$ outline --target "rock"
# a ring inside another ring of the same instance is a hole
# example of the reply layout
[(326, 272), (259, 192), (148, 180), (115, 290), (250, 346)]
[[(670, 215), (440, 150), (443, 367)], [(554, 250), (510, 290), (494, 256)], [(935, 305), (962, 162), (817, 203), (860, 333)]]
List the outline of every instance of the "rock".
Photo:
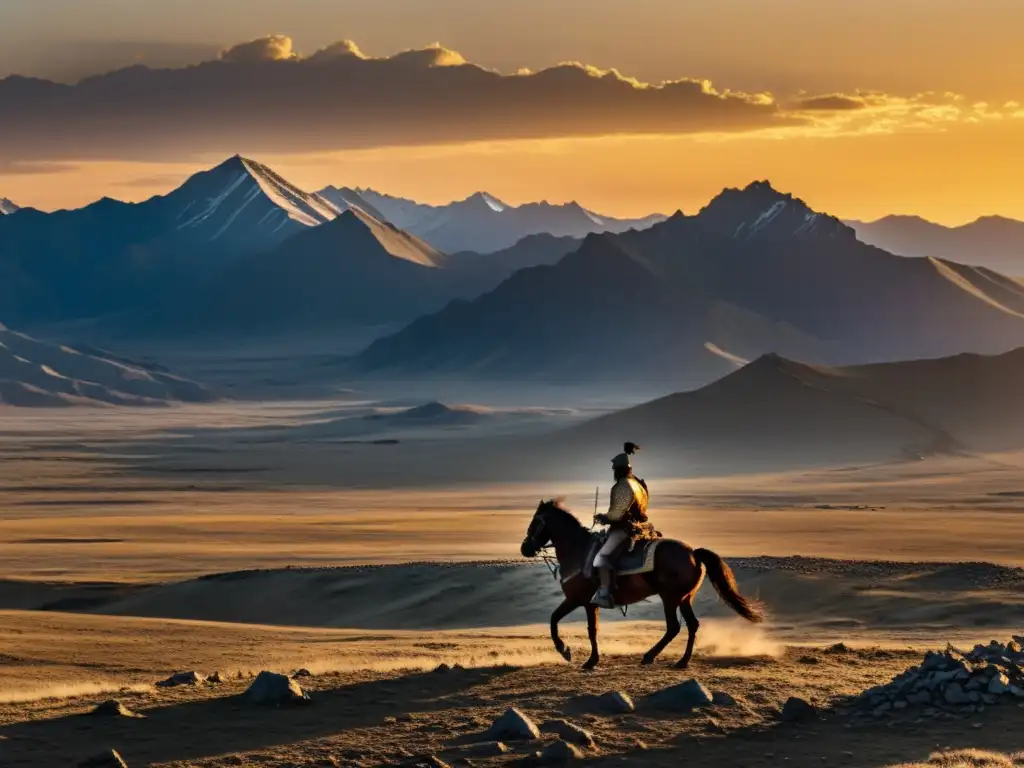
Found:
[(200, 685), (205, 682), (205, 678), (200, 674), (194, 671), (186, 672), (175, 673), (165, 680), (155, 683), (160, 687), (173, 687), (185, 685)]
[(1020, 687), (1016, 685), (1011, 685), (1009, 689), (1009, 693), (1014, 696), (1018, 698), (1024, 698), (1024, 688)]
[(224, 679), (220, 671), (216, 671), (206, 678), (207, 683), (219, 684), (224, 682)]
[(812, 704), (798, 697), (790, 697), (783, 706), (781, 712), (781, 718), (783, 722), (792, 723), (803, 722), (817, 717), (817, 710)]
[(484, 739), (493, 741), (510, 740), (532, 740), (540, 738), (540, 731), (532, 720), (515, 707), (509, 707), (488, 729), (484, 734)]
[(987, 693), (982, 693), (982, 700), (986, 705), (990, 705), (994, 704), (998, 702), (998, 697), (995, 695)]
[(116, 700), (108, 700), (96, 706), (89, 714), (96, 716), (137, 718), (144, 718), (145, 716), (132, 711)]
[(292, 674), (292, 678), (297, 678), (312, 677), (313, 673), (309, 670), (305, 668), (301, 668), (297, 670)]
[(467, 756), (480, 758), (497, 756), (509, 752), (509, 747), (500, 741), (492, 741), (488, 742), (481, 742), (473, 744), (463, 751)]
[(893, 703), (893, 710), (903, 710), (908, 708), (909, 704), (908, 700), (898, 700)]
[(713, 701), (711, 693), (694, 678), (675, 685), (655, 692), (646, 697), (647, 702), (658, 709), (676, 712), (688, 712), (696, 708), (711, 705)]
[(626, 694), (620, 691), (609, 691), (595, 698), (595, 702), (596, 708), (603, 712), (614, 714), (621, 714), (630, 713), (635, 711), (635, 705), (631, 698)]
[(544, 722), (540, 727), (541, 733), (550, 733), (558, 736), (567, 742), (590, 749), (594, 749), (596, 745), (594, 741), (593, 736), (590, 732), (563, 719), (553, 719)]
[(945, 688), (943, 694), (944, 700), (951, 704), (961, 704), (968, 703), (970, 700), (960, 684), (956, 682), (950, 682)]
[(843, 654), (850, 653), (853, 651), (842, 642), (839, 642), (825, 649), (825, 653), (836, 654)]
[(976, 676), (969, 680), (963, 688), (967, 691), (976, 691), (980, 690), (985, 687), (985, 683), (982, 680), (980, 676)]
[(453, 768), (448, 763), (432, 754), (415, 758), (409, 762), (410, 768)]
[(738, 705), (736, 699), (728, 693), (721, 691), (715, 691), (712, 695), (712, 703), (716, 706), (729, 707)]
[(888, 702), (884, 702), (873, 709), (872, 714), (875, 717), (880, 717), (884, 715), (893, 709), (893, 705)]
[(906, 699), (909, 704), (916, 705), (928, 704), (931, 700), (931, 694), (925, 690), (920, 691), (909, 694)]
[(265, 671), (261, 671), (244, 695), (245, 699), (250, 703), (262, 705), (277, 705), (297, 703), (308, 703), (310, 699), (297, 682), (286, 675)]
[(434, 670), (435, 673), (445, 673), (450, 672), (452, 668), (446, 663), (440, 663)]
[(1001, 695), (1009, 692), (1010, 690), (1009, 678), (1003, 673), (999, 672), (996, 676), (992, 677), (987, 687), (987, 693), (994, 695)]
[(813, 656), (806, 655), (798, 658), (797, 663), (809, 665), (816, 665), (821, 663), (819, 659)]
[(82, 761), (78, 763), (78, 768), (128, 768), (127, 764), (116, 750), (111, 749)]
[(1009, 642), (1006, 647), (1006, 652), (1013, 654), (1018, 654), (1022, 653), (1022, 644), (1015, 639)]
[(544, 748), (540, 753), (539, 759), (542, 764), (557, 764), (579, 759), (584, 756), (578, 747), (574, 745), (561, 740), (556, 740)]

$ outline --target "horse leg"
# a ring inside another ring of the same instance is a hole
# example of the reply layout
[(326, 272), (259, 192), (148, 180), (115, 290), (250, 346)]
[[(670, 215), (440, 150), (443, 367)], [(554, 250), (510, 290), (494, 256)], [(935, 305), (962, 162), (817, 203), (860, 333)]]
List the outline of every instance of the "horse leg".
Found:
[(599, 608), (595, 605), (589, 604), (586, 606), (588, 626), (588, 632), (591, 648), (591, 653), (590, 657), (583, 666), (583, 669), (588, 670), (594, 669), (598, 664), (600, 659), (597, 641)]
[(555, 647), (559, 654), (567, 661), (571, 661), (572, 656), (570, 648), (564, 644), (559, 635), (558, 630), (558, 623), (566, 616), (578, 607), (579, 604), (566, 598), (553, 612), (550, 619), (550, 625), (551, 637)]
[(676, 611), (679, 602), (678, 599), (670, 599), (667, 595), (661, 594), (664, 608), (666, 624), (666, 631), (663, 637), (642, 658), (641, 665), (650, 665), (671, 641), (679, 634), (681, 627)]
[(697, 632), (699, 628), (700, 623), (692, 607), (693, 594), (692, 593), (683, 599), (679, 607), (680, 612), (687, 627), (688, 633), (687, 645), (684, 655), (674, 667), (681, 669), (687, 668), (692, 656)]

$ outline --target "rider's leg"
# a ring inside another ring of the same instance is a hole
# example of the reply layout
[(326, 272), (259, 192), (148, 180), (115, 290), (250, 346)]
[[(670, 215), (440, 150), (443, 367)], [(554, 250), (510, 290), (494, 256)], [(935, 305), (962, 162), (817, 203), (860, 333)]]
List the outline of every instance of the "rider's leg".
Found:
[(612, 564), (609, 558), (627, 537), (625, 531), (618, 529), (612, 529), (604, 545), (595, 558), (594, 565), (598, 570), (601, 586), (592, 598), (591, 603), (600, 607), (611, 608), (615, 606), (611, 593)]

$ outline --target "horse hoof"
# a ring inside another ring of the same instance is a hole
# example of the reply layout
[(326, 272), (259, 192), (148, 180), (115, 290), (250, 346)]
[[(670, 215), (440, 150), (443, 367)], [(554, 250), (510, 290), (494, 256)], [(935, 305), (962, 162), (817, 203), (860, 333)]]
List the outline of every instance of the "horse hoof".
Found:
[(646, 656), (641, 659), (640, 666), (648, 666), (654, 664), (654, 659)]
[(674, 668), (680, 670), (686, 670), (689, 666), (689, 662), (678, 661), (674, 666)]
[(598, 660), (590, 659), (582, 665), (582, 670), (587, 671), (592, 671), (596, 668), (598, 664)]
[(570, 647), (565, 647), (560, 651), (560, 655), (568, 662), (571, 662), (572, 658), (572, 653)]

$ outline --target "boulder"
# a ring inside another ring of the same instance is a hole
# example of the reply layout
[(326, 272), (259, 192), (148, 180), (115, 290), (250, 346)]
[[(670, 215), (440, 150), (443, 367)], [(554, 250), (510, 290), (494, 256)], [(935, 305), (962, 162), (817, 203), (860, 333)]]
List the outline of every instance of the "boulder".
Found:
[(292, 674), (292, 678), (297, 678), (312, 677), (313, 673), (309, 670), (305, 668), (301, 668), (297, 670)]
[(261, 671), (257, 677), (243, 696), (249, 703), (263, 705), (278, 705), (298, 703), (308, 703), (310, 699), (297, 682), (286, 675), (265, 671)]
[(623, 714), (630, 713), (635, 711), (635, 705), (631, 698), (626, 694), (620, 691), (610, 691), (593, 698), (594, 708), (601, 712), (612, 714)]
[(658, 709), (675, 712), (689, 712), (695, 708), (707, 706), (713, 704), (713, 698), (709, 690), (693, 678), (651, 694), (646, 699), (649, 704)]
[(576, 746), (561, 740), (556, 740), (544, 748), (539, 755), (539, 759), (542, 764), (558, 764), (567, 762), (571, 760), (577, 760), (583, 757), (581, 750)]
[(780, 715), (783, 722), (792, 723), (798, 723), (817, 718), (817, 709), (807, 701), (797, 697), (790, 697), (782, 707)]
[(596, 745), (590, 732), (563, 719), (552, 719), (544, 722), (540, 727), (541, 732), (553, 734), (558, 736), (567, 742), (589, 749), (594, 749)]
[(987, 693), (994, 695), (1001, 695), (1009, 692), (1010, 690), (1009, 678), (1003, 673), (999, 672), (996, 676), (992, 677), (989, 682), (987, 688)]
[(203, 684), (205, 680), (204, 676), (194, 671), (188, 672), (181, 672), (173, 674), (168, 678), (155, 684), (160, 687), (173, 687), (185, 685), (190, 685), (194, 686)]
[(111, 749), (86, 759), (78, 763), (78, 768), (128, 768), (127, 764), (116, 750)]
[(946, 702), (950, 704), (965, 704), (970, 702), (970, 698), (958, 682), (951, 682), (944, 688), (943, 696)]
[(930, 703), (932, 696), (926, 689), (909, 694), (907, 697), (907, 702), (912, 705), (921, 705)]
[(527, 716), (515, 707), (510, 707), (498, 718), (494, 722), (483, 735), (485, 740), (495, 741), (510, 740), (534, 740), (540, 738), (540, 731), (534, 722)]
[(219, 684), (224, 682), (224, 678), (220, 671), (216, 671), (206, 678), (207, 683)]
[(712, 693), (712, 703), (716, 706), (727, 707), (736, 706), (737, 702), (735, 698), (726, 692), (720, 691), (716, 691)]
[(132, 711), (116, 700), (108, 700), (103, 702), (93, 709), (89, 714), (96, 716), (113, 717), (140, 718), (144, 718), (145, 716)]

